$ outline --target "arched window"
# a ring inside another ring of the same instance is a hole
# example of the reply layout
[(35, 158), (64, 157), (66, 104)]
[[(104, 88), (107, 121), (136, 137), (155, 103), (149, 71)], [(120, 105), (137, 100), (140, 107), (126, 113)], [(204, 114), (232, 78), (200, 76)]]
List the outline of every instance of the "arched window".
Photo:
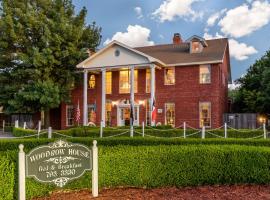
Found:
[(89, 87), (90, 89), (94, 89), (95, 87), (95, 75), (91, 75), (89, 79)]

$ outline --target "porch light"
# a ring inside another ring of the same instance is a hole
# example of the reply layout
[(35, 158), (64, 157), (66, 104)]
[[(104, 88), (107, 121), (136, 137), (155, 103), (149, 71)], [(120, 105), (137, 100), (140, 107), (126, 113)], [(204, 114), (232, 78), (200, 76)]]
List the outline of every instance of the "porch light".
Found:
[(146, 103), (142, 100), (139, 100), (139, 105), (144, 105)]
[(112, 106), (117, 106), (118, 104), (118, 102), (116, 101), (112, 101)]

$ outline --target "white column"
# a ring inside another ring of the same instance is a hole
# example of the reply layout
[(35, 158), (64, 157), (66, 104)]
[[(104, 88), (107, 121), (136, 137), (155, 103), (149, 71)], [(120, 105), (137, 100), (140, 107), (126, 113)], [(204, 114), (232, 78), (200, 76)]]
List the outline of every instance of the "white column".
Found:
[(18, 160), (19, 164), (18, 169), (18, 199), (20, 200), (24, 200), (26, 199), (25, 186), (25, 153), (23, 149), (25, 145), (21, 144), (19, 146)]
[[(133, 122), (134, 124), (134, 116), (135, 118), (134, 113), (134, 67), (133, 65), (130, 69), (130, 103), (132, 108), (133, 114), (132, 113), (133, 118)], [(131, 126), (130, 135), (132, 138), (133, 136), (133, 123)]]
[(205, 126), (203, 126), (202, 129), (202, 139), (205, 139)]
[(19, 128), (19, 121), (17, 120), (15, 120), (15, 128)]
[(186, 122), (183, 122), (183, 129), (184, 133), (183, 134), (183, 138), (186, 138)]
[(225, 121), (224, 128), (224, 138), (227, 138), (227, 123)]
[(98, 197), (98, 151), (97, 142), (95, 139), (93, 142), (92, 153), (93, 155), (92, 159), (93, 161), (92, 166), (93, 164), (92, 169), (92, 193), (93, 197)]
[(48, 127), (48, 139), (51, 139), (52, 137), (52, 127)]
[(104, 128), (105, 126), (105, 120), (106, 104), (106, 69), (104, 68), (101, 70), (102, 74), (102, 100), (101, 115), (101, 121), (103, 122), (102, 124)]
[(151, 77), (151, 102), (150, 100), (151, 106), (150, 105), (151, 111), (150, 116), (151, 122), (151, 124), (153, 127), (154, 123), (152, 120), (153, 103), (154, 102), (155, 94), (155, 66), (153, 63), (150, 67)]
[(263, 127), (264, 135), (264, 139), (268, 138), (267, 137), (267, 134), (266, 125), (264, 122)]
[(88, 112), (87, 114), (88, 110), (87, 98), (88, 88), (88, 73), (86, 69), (84, 72), (84, 77), (83, 92), (83, 125), (86, 126), (87, 126), (88, 122)]

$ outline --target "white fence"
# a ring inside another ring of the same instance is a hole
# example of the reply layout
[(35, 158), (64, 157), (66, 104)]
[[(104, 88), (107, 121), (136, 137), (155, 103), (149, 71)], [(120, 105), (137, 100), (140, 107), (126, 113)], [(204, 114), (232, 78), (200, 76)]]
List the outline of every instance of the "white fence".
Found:
[[(125, 135), (129, 134), (130, 137), (133, 137), (134, 133), (143, 136), (141, 137), (158, 138), (187, 138), (196, 135), (202, 139), (206, 139), (206, 134), (210, 135), (216, 138), (224, 138), (224, 139), (228, 138), (228, 130), (231, 129), (235, 132), (243, 133), (244, 132), (252, 132), (260, 130), (262, 131), (262, 135), (257, 135), (253, 137), (246, 138), (244, 139), (249, 139), (262, 138), (266, 139), (270, 132), (267, 132), (266, 125), (264, 124), (260, 127), (256, 129), (243, 130), (241, 129), (236, 129), (225, 124), (217, 128), (213, 129), (207, 129), (203, 127), (199, 129), (190, 126), (185, 122), (181, 125), (173, 128), (165, 129), (161, 129), (156, 127), (148, 126), (144, 126), (143, 122), (141, 127), (130, 127), (130, 129), (126, 129), (115, 127), (110, 127), (111, 130), (123, 131), (114, 135), (104, 136), (104, 126), (101, 121), (100, 130), (100, 138), (111, 138)], [(1, 139), (11, 139), (34, 138), (38, 138), (42, 135), (46, 135), (49, 139), (53, 137), (53, 135), (60, 137), (73, 138), (73, 136), (66, 135), (61, 133), (57, 131), (53, 131), (51, 127), (47, 129), (41, 129), (41, 123), (39, 120), (38, 126), (33, 130), (37, 130), (37, 134), (23, 136), (19, 137), (14, 137), (12, 136), (8, 137), (0, 136)], [(158, 136), (149, 134), (147, 130), (152, 130), (157, 133), (164, 133), (177, 130), (182, 130), (184, 135), (178, 136), (162, 136), (162, 134)], [(223, 130), (223, 135), (216, 134), (215, 130)], [(15, 127), (19, 127), (19, 123), (15, 121)], [(187, 130), (193, 130), (194, 132), (187, 134)], [(27, 129), (26, 123), (25, 122), (22, 128)], [(3, 121), (3, 134), (5, 125)]]

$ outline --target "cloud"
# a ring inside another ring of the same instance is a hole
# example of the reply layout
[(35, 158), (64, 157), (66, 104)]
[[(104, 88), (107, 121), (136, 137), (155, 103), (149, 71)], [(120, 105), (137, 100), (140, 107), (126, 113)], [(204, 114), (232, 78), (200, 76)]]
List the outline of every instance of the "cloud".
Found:
[(224, 9), (220, 11), (213, 14), (208, 18), (207, 22), (207, 26), (210, 26), (208, 27), (213, 26), (214, 26), (216, 22), (221, 16), (223, 14), (228, 10), (226, 9)]
[(264, 26), (268, 24), (270, 20), (270, 3), (267, 1), (263, 1), (255, 0), (257, 1), (252, 1), (251, 5), (244, 4), (242, 5), (227, 11), (226, 15), (220, 20), (218, 24), (221, 28), (221, 30), (225, 35), (230, 36), (237, 38), (242, 37), (248, 35)]
[(141, 7), (135, 7), (134, 10), (136, 14), (138, 19), (139, 19), (143, 18), (142, 9)]
[(154, 45), (154, 42), (150, 40), (149, 39), (151, 31), (150, 29), (143, 27), (139, 25), (129, 25), (126, 32), (119, 32), (115, 33), (111, 39), (108, 38), (104, 43), (104, 45), (106, 45), (110, 43), (111, 41), (116, 40), (132, 47), (145, 46)]
[(203, 14), (203, 12), (199, 12), (197, 11), (195, 12), (192, 8), (192, 4), (195, 2), (200, 1), (202, 0), (165, 0), (160, 6), (159, 8), (155, 10), (152, 14), (153, 17), (158, 19), (160, 22), (171, 21), (178, 17), (182, 17), (186, 19), (190, 19), (193, 21), (198, 18), (202, 18)]
[(231, 56), (235, 58), (235, 59), (240, 61), (248, 59), (250, 55), (256, 54), (258, 51), (252, 46), (248, 46), (248, 45), (244, 43), (240, 43), (234, 39), (229, 39), (229, 44), (230, 52)]
[(238, 89), (241, 85), (234, 82), (232, 84), (228, 84), (228, 89), (230, 90), (234, 90)]
[[(233, 39), (229, 39), (229, 44), (230, 56), (234, 58), (239, 61), (245, 60), (249, 58), (249, 56), (250, 56), (257, 53), (258, 51), (252, 46), (248, 46), (247, 44), (238, 42), (237, 40)], [(204, 38), (207, 39), (213, 39), (222, 38), (225, 36), (223, 36), (218, 33), (214, 36), (210, 34), (206, 33), (204, 33)]]

